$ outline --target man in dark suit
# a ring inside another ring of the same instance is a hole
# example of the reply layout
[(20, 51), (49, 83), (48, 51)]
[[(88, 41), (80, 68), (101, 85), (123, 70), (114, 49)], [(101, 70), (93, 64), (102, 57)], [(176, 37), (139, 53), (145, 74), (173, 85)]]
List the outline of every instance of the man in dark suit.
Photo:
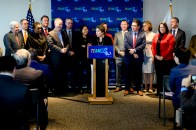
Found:
[(0, 126), (5, 129), (14, 130), (29, 130), (28, 115), (27, 110), (28, 112), (29, 92), (28, 87), (23, 84), (18, 82), (14, 80), (14, 68), (16, 67), (16, 63), (15, 59), (11, 56), (2, 56), (4, 57), (0, 57), (0, 113), (1, 117), (0, 122)]
[(5, 49), (5, 53), (6, 57), (8, 55), (12, 55), (19, 49), (24, 48), (24, 41), (22, 36), (19, 32), (19, 26), (18, 22), (14, 21), (11, 21), (10, 24), (11, 31), (4, 35), (4, 40), (3, 38)]
[[(49, 33), (51, 30), (52, 32), (52, 28), (49, 27), (49, 17), (45, 15), (44, 14), (41, 18), (41, 24), (42, 26), (41, 31), (42, 35), (46, 37)], [(49, 64), (50, 54), (50, 50), (48, 47), (47, 49), (45, 63), (48, 64)]]
[(48, 36), (47, 37), (48, 47), (49, 45), (51, 55), (50, 56), (50, 63), (51, 67), (55, 82), (56, 86), (54, 93), (58, 94), (63, 92), (63, 86), (64, 88), (67, 84), (66, 79), (67, 59), (67, 52), (69, 48), (69, 39), (65, 33), (66, 32), (62, 31), (63, 23), (62, 19), (58, 18), (57, 17), (54, 21), (54, 24), (55, 28), (51, 31), (50, 31)]
[(52, 32), (52, 28), (49, 27), (49, 17), (45, 15), (44, 14), (41, 18), (42, 31), (41, 31), (44, 36), (47, 36), (48, 35), (51, 30)]
[(77, 49), (78, 45), (76, 44), (81, 44), (77, 42), (78, 37), (79, 39), (78, 33), (73, 30), (73, 20), (70, 18), (69, 18), (65, 19), (65, 21), (66, 29), (64, 30), (66, 35), (69, 39), (70, 43), (70, 48), (68, 54), (69, 54), (67, 62), (68, 64), (67, 69), (68, 67), (68, 73), (71, 74), (67, 77), (70, 78), (70, 82), (71, 88), (75, 91), (76, 91), (76, 87), (78, 82), (78, 77), (79, 79), (77, 72), (79, 71), (78, 68), (78, 59), (76, 53), (77, 53)]
[(143, 50), (145, 47), (146, 43), (146, 39), (145, 34), (139, 31), (140, 27), (140, 21), (136, 19), (134, 19), (131, 26), (133, 31), (125, 33), (124, 39), (125, 49), (125, 55), (126, 73), (126, 79), (125, 90), (124, 94), (125, 96), (129, 94), (129, 89), (130, 91), (130, 92), (134, 92), (134, 90), (132, 86), (131, 87), (132, 80), (135, 85), (135, 89), (140, 96), (143, 96), (143, 94), (141, 90), (142, 77), (142, 73), (143, 55)]
[(32, 42), (30, 38), (30, 34), (28, 30), (28, 25), (29, 27), (28, 21), (26, 19), (22, 19), (20, 22), (22, 28), (19, 32), (22, 36), (22, 37), (24, 44), (24, 48), (28, 50), (28, 49), (33, 48)]
[(183, 119), (185, 122), (185, 126), (187, 130), (194, 130), (196, 127), (196, 81), (193, 81), (191, 84), (191, 75), (187, 76), (189, 77), (183, 79), (182, 82), (182, 86), (181, 90), (180, 97), (181, 102), (182, 110), (184, 110), (185, 114), (185, 119)]
[(175, 49), (180, 47), (184, 47), (185, 45), (186, 39), (186, 35), (184, 31), (179, 28), (179, 19), (177, 17), (173, 17), (171, 20), (171, 28), (170, 33), (174, 35), (176, 43), (175, 44)]

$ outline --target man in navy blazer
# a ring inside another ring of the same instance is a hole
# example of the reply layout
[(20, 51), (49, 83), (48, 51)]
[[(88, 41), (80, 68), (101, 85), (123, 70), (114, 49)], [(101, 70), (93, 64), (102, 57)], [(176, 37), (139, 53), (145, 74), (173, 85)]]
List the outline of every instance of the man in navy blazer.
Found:
[(140, 96), (143, 96), (143, 94), (141, 90), (142, 76), (142, 72), (143, 54), (143, 50), (145, 47), (146, 43), (146, 39), (145, 34), (139, 31), (140, 27), (140, 21), (136, 19), (133, 19), (131, 27), (132, 27), (132, 31), (125, 33), (124, 39), (125, 49), (125, 56), (126, 72), (126, 79), (125, 90), (124, 94), (125, 96), (129, 94), (129, 89), (131, 93), (135, 91), (131, 85), (132, 82), (132, 80), (135, 86), (135, 89)]
[(1, 57), (0, 58), (0, 115), (1, 119), (0, 122), (0, 126), (5, 129), (14, 130), (29, 130), (28, 111), (28, 102), (30, 101), (29, 98), (29, 92), (28, 87), (23, 84), (18, 82), (14, 80), (14, 68), (16, 67), (16, 63), (15, 59), (11, 56), (3, 56)]
[(184, 47), (185, 45), (186, 40), (186, 36), (185, 32), (178, 27), (179, 25), (179, 19), (177, 17), (173, 17), (171, 20), (171, 28), (170, 33), (174, 35), (176, 43), (175, 45), (175, 49), (180, 47)]

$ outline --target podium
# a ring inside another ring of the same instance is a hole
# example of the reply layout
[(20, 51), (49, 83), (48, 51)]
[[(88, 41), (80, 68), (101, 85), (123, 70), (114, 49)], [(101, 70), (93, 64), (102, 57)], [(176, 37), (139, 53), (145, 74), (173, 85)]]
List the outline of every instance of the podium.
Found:
[(93, 59), (93, 95), (92, 97), (88, 97), (88, 100), (90, 104), (112, 104), (113, 102), (113, 98), (108, 96), (108, 70), (109, 66), (108, 63), (108, 59), (114, 58), (114, 47), (112, 46), (89, 46), (87, 52), (87, 57), (91, 59)]

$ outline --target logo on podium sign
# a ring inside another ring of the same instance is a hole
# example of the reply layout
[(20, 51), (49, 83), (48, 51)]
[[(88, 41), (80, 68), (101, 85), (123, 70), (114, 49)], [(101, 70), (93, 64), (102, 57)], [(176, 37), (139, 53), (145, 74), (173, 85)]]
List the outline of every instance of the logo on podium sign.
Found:
[(89, 46), (88, 49), (88, 53), (87, 51), (88, 58), (93, 59), (109, 59), (114, 58), (114, 47), (112, 46)]

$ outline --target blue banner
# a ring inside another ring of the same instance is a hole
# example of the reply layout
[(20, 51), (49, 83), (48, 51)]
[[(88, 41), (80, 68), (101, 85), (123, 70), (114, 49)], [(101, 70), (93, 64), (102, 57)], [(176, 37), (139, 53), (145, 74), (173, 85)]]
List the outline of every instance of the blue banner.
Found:
[[(95, 34), (95, 30), (96, 26), (104, 22), (108, 24), (108, 32), (112, 34), (116, 32), (120, 31), (119, 25), (122, 20), (126, 20), (130, 23), (134, 17), (142, 21), (143, 19), (143, 0), (51, 0), (51, 5), (52, 21), (56, 18), (58, 17), (63, 19), (64, 20), (67, 18), (72, 18), (74, 22), (74, 30), (76, 31), (80, 31), (79, 27), (84, 24), (88, 26), (89, 28), (90, 34)], [(54, 26), (53, 22), (51, 26)]]
[[(143, 0), (51, 0), (52, 26), (53, 27), (54, 27), (53, 20), (58, 17), (64, 20), (67, 18), (71, 18), (74, 22), (73, 26), (75, 31), (80, 31), (79, 27), (82, 25), (87, 25), (89, 29), (89, 34), (94, 35), (95, 35), (95, 30), (96, 26), (104, 22), (108, 24), (108, 33), (112, 34), (114, 37), (114, 33), (119, 32), (120, 30), (120, 23), (122, 20), (126, 20), (130, 25), (133, 18), (135, 18), (141, 21), (143, 21)], [(110, 59), (109, 62), (110, 67), (109, 68), (109, 85), (115, 85), (116, 74), (115, 69), (115, 63), (114, 59)], [(64, 27), (65, 29), (65, 24)]]

